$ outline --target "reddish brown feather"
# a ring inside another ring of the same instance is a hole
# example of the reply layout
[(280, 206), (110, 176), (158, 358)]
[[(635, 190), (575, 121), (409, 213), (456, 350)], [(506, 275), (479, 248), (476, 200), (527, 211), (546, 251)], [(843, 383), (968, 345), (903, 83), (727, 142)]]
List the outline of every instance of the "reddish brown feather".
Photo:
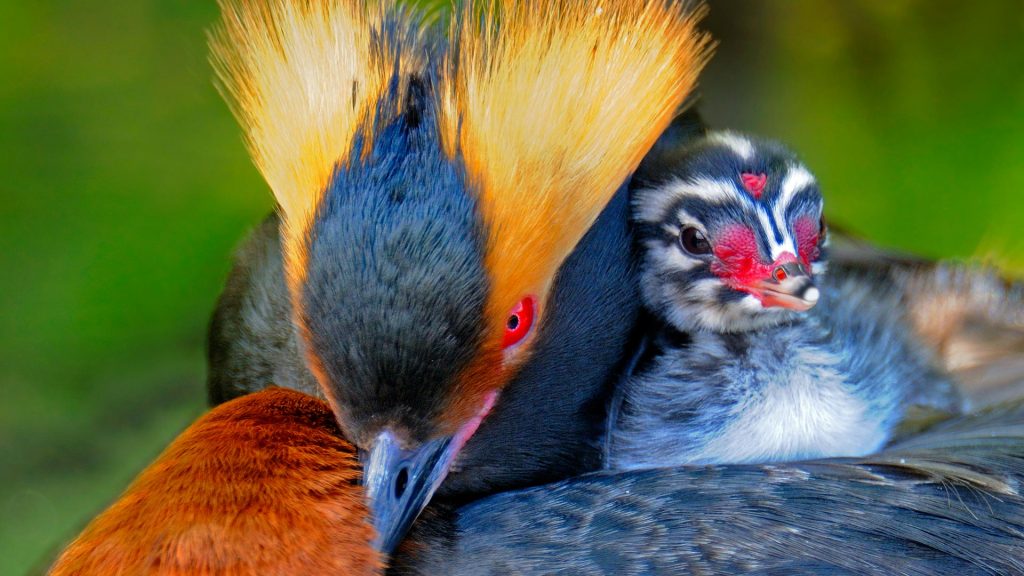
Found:
[(294, 391), (273, 388), (228, 402), (202, 417), (177, 438), (151, 466), (144, 470), (117, 502), (95, 519), (64, 552), (51, 570), (51, 575), (235, 575), (379, 574), (383, 563), (370, 544), (373, 534), (359, 481), (361, 473), (353, 446), (343, 439), (327, 403)]

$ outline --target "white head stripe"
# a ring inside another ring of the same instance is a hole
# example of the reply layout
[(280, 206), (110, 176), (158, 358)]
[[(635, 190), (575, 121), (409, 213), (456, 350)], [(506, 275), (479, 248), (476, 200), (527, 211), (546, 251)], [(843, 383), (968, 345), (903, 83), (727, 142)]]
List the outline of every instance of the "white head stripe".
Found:
[(771, 217), (765, 208), (758, 204), (756, 212), (764, 233), (768, 241), (771, 252), (771, 257), (773, 261), (786, 252), (796, 255), (795, 243), (792, 238), (784, 221), (780, 221), (777, 217), (775, 223), (782, 236), (782, 242), (777, 242), (771, 221)]
[(725, 180), (714, 180), (706, 178), (698, 178), (691, 181), (676, 179), (667, 183), (659, 188), (638, 191), (636, 197), (636, 212), (639, 219), (646, 222), (658, 222), (665, 218), (665, 213), (673, 203), (684, 197), (692, 197), (710, 201), (733, 201), (742, 196), (731, 181)]
[(816, 181), (809, 171), (801, 165), (794, 165), (788, 170), (783, 180), (779, 199), (776, 205), (776, 209), (780, 208), (784, 209), (796, 194)]
[[(784, 176), (779, 196), (774, 204), (773, 213), (775, 224), (783, 235), (783, 241), (781, 245), (777, 245), (769, 227), (765, 229), (769, 236), (773, 254), (773, 259), (785, 251), (796, 255), (795, 242), (790, 236), (786, 223), (785, 212), (795, 195), (815, 182), (813, 175), (801, 165), (792, 165)], [(765, 214), (762, 223), (769, 216)]]
[(754, 149), (752, 143), (744, 136), (731, 132), (714, 132), (708, 135), (708, 140), (712, 142), (726, 146), (744, 160), (748, 160), (754, 155)]

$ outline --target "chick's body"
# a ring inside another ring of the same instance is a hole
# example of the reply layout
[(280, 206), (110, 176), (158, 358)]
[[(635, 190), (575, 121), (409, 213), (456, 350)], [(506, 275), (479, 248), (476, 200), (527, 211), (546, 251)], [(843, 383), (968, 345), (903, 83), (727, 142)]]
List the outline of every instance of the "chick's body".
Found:
[(824, 284), (820, 304), (803, 318), (750, 333), (679, 332), (667, 326), (652, 340), (648, 359), (628, 382), (610, 444), (611, 467), (628, 468), (694, 463), (763, 462), (837, 456), (862, 456), (884, 446), (908, 406), (919, 405), (955, 413), (960, 405), (953, 383), (932, 365), (928, 354), (907, 337), (906, 327), (892, 311), (897, 310), (896, 294), (877, 294), (855, 280), (834, 277)]

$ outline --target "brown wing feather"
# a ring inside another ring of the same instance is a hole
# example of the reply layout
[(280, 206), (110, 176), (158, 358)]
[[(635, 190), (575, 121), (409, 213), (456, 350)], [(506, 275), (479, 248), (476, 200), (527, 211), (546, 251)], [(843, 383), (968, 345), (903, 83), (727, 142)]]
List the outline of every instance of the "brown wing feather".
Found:
[(362, 474), (353, 447), (343, 439), (327, 403), (294, 391), (272, 388), (220, 405), (187, 429), (144, 471), (112, 506), (95, 519), (67, 548), (50, 571), (50, 575), (107, 576), (125, 574), (261, 576), (271, 574), (292, 575), (323, 574), (379, 574), (382, 562), (370, 545), (373, 535), (359, 482)]

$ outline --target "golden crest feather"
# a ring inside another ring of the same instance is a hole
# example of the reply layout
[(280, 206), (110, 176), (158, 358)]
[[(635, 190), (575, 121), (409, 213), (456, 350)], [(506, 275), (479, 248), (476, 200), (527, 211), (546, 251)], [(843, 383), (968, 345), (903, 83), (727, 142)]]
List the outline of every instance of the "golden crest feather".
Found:
[[(299, 283), (304, 270), (304, 236), (337, 165), (348, 160), (356, 134), (372, 120), (379, 102), (396, 77), (400, 80), (425, 65), (417, 44), (422, 27), (404, 11), (385, 4), (376, 5), (360, 0), (222, 0), (222, 21), (211, 35), (212, 60), (226, 96), (240, 122), (254, 162), (270, 186), (282, 212), (290, 281)], [(381, 32), (390, 22), (393, 35)]]
[(211, 39), (215, 67), (243, 128), (253, 159), (274, 192), (282, 213), (286, 273), (295, 310), (308, 267), (307, 247), (314, 217), (337, 169), (350, 160), (356, 139), (372, 140), (374, 130), (398, 115), (408, 79), (414, 74), (430, 83), (430, 98), (438, 109), (436, 129), (448, 157), (463, 165), (487, 232), (484, 267), (491, 277), (485, 312), (491, 329), (484, 356), (495, 356), (510, 308), (524, 297), (534, 296), (541, 318), (556, 271), (617, 190), (633, 172), (688, 95), (710, 53), (710, 39), (695, 26), (705, 11), (662, 0), (619, 0), (603, 5), (577, 0), (468, 0), (453, 16), (447, 51), (430, 51), (424, 18), (386, 1), (379, 5), (363, 0), (223, 0), (223, 20)]
[(684, 7), (661, 0), (624, 0), (604, 2), (524, 0), (482, 5), (472, 3), (455, 19), (442, 92), (442, 138), (450, 156), (462, 155), (470, 180), (480, 196), (481, 212), (490, 232), (486, 268), (494, 272), (488, 314), (497, 325), (504, 322), (510, 306), (530, 292), (543, 300), (558, 267), (660, 135), (694, 85), (710, 51), (710, 38), (695, 28), (704, 10), (686, 11)]

